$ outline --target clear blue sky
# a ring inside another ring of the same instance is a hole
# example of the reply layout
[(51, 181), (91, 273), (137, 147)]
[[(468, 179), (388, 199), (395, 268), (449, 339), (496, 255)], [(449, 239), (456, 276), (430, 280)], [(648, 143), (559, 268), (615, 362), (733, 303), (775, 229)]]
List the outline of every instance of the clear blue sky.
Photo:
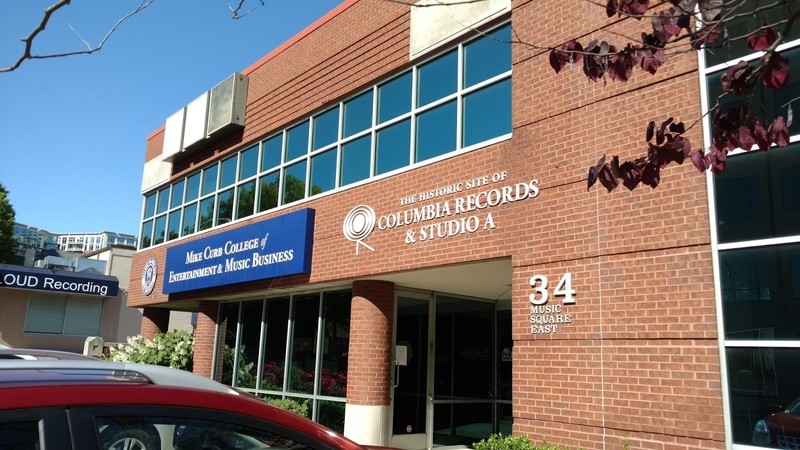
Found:
[[(140, 192), (146, 136), (163, 125), (167, 117), (233, 73), (246, 68), (340, 4), (342, 0), (264, 0), (247, 0), (245, 7), (257, 8), (239, 20), (231, 20), (228, 7), (239, 0), (155, 0), (152, 5), (121, 25), (97, 54), (25, 61), (14, 73), (0, 73), (0, 181), (6, 188), (18, 222), (55, 233), (108, 231), (137, 234), (142, 201)], [(34, 43), (34, 54), (57, 53), (84, 49), (79, 37), (70, 29), (70, 25), (87, 41), (95, 46), (119, 18), (136, 8), (140, 0), (77, 0), (55, 13), (46, 29)], [(28, 35), (41, 19), (42, 11), (56, 0), (0, 0), (0, 67), (9, 67), (24, 51), (20, 39)]]

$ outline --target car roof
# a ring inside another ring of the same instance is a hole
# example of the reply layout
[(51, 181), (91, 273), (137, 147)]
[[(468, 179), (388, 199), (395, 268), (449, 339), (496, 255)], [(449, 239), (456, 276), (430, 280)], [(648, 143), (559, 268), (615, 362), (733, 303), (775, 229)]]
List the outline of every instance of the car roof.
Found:
[(0, 360), (0, 386), (11, 384), (17, 385), (49, 383), (73, 384), (78, 383), (148, 383), (167, 386), (188, 387), (229, 394), (238, 392), (232, 388), (207, 378), (186, 371), (160, 366), (137, 363), (112, 362), (94, 359), (90, 360), (33, 360), (12, 359), (8, 360)]
[(13, 359), (23, 359), (36, 360), (40, 359), (63, 360), (97, 360), (94, 357), (77, 353), (64, 351), (37, 349), (27, 349), (5, 348), (0, 347), (0, 360)]

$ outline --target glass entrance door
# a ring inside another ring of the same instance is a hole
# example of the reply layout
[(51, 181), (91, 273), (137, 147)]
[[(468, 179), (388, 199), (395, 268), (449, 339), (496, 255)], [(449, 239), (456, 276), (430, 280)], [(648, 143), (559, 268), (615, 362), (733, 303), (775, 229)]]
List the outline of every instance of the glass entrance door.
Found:
[(462, 445), (469, 446), (493, 433), (511, 434), (511, 320), (510, 302), (493, 302), (437, 295), (425, 298), (398, 297), (396, 344), (407, 357), (395, 369), (395, 379), (393, 421), (393, 445), (404, 448), (429, 448), (439, 446)]

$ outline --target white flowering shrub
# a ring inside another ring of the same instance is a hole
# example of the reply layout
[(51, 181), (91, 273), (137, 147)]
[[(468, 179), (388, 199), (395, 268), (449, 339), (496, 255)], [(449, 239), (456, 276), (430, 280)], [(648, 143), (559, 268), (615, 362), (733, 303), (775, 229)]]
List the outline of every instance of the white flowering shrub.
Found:
[(120, 344), (116, 347), (109, 347), (108, 361), (143, 363), (171, 367), (191, 371), (193, 362), (193, 343), (194, 335), (186, 331), (174, 330), (169, 332), (156, 334), (152, 341), (139, 336), (128, 337), (127, 344)]

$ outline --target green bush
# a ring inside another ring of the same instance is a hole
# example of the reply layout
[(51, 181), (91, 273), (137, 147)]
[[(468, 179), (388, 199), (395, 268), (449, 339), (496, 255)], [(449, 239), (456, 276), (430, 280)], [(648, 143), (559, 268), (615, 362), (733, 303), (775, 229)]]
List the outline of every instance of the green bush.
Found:
[(263, 400), (272, 405), (282, 409), (293, 413), (303, 417), (308, 417), (308, 400), (301, 401), (289, 398), (285, 399), (273, 398), (266, 398)]
[(473, 444), (473, 450), (569, 450), (559, 446), (549, 444), (543, 440), (541, 445), (536, 445), (531, 442), (527, 435), (513, 436), (509, 435), (504, 437), (502, 434), (493, 434), (487, 439)]
[(109, 361), (143, 363), (164, 366), (191, 371), (193, 363), (193, 334), (186, 331), (174, 330), (169, 332), (156, 334), (152, 340), (145, 339), (141, 335), (129, 337), (126, 344), (120, 344), (116, 347), (109, 347)]

